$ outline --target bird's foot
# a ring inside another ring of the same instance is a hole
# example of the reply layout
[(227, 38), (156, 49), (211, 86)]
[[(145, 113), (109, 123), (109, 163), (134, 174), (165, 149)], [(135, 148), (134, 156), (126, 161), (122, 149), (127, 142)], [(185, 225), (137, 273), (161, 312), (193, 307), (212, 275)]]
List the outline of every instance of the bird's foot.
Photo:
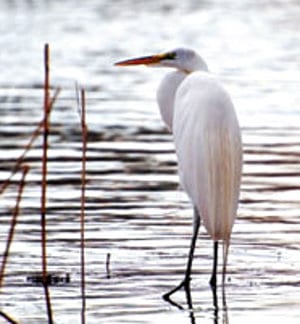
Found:
[(163, 295), (163, 299), (169, 302), (171, 301), (170, 298), (170, 296), (182, 288), (184, 288), (186, 291), (190, 289), (190, 281), (191, 281), (190, 277), (185, 277), (183, 281), (181, 283), (171, 290)]

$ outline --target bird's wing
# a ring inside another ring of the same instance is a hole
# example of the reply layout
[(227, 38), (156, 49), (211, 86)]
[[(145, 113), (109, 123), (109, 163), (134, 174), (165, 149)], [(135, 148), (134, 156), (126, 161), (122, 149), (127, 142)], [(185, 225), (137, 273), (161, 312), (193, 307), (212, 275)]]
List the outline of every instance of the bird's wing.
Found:
[(199, 213), (210, 236), (215, 240), (229, 240), (236, 213), (238, 203), (241, 171), (242, 165), (242, 148), (240, 130), (232, 102), (228, 94), (218, 82), (206, 72), (194, 72), (183, 81), (176, 94), (173, 124), (173, 129), (176, 152), (178, 157), (179, 173), (182, 184)]

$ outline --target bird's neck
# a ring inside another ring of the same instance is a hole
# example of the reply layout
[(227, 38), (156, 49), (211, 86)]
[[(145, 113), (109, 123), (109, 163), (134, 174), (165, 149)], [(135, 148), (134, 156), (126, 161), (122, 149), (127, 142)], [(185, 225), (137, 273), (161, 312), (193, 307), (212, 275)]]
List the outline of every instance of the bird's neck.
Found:
[(181, 64), (180, 69), (177, 65), (178, 70), (172, 72), (167, 74), (163, 79), (158, 89), (157, 94), (157, 99), (162, 119), (165, 123), (171, 132), (172, 132), (174, 105), (176, 93), (177, 90), (182, 81), (190, 74), (193, 72), (200, 71), (209, 72), (208, 67), (205, 61), (198, 55), (191, 61), (186, 61), (185, 64)]
[(181, 83), (185, 78), (189, 72), (177, 70), (167, 74), (163, 79), (158, 89), (157, 94), (157, 99), (160, 111), (161, 116), (163, 120), (171, 132), (172, 132), (174, 105), (175, 100), (176, 92), (178, 88)]

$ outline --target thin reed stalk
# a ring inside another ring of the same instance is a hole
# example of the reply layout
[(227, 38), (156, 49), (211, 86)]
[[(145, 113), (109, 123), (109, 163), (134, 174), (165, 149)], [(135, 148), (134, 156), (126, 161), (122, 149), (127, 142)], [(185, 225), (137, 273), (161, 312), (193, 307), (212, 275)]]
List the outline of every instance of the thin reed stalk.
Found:
[(4, 312), (0, 310), (0, 316), (4, 318), (5, 319), (7, 323), (13, 324), (17, 324), (19, 323), (7, 314)]
[[(20, 168), (24, 160), (27, 153), (31, 148), (33, 144), (36, 139), (40, 134), (44, 124), (44, 120), (41, 120), (38, 125), (37, 127), (32, 134), (32, 135), (23, 152), (16, 161), (15, 165), (12, 169), (10, 176), (4, 181), (0, 188), (0, 195), (3, 193), (11, 181), (12, 178), (15, 174)], [(51, 109), (57, 98), (60, 92), (60, 88), (57, 88), (52, 99), (51, 99), (48, 109), (49, 107), (49, 111), (47, 115), (50, 113)]]
[(49, 46), (47, 43), (44, 48), (44, 64), (45, 70), (44, 93), (44, 107), (43, 130), (43, 139), (42, 172), (41, 195), (41, 246), (42, 262), (43, 284), (46, 302), (48, 321), (49, 324), (53, 324), (53, 319), (51, 307), (51, 302), (47, 279), (47, 253), (46, 220), (46, 214), (47, 174), (48, 150), (48, 138), (50, 125), (49, 121), (50, 109), (50, 97), (49, 93), (50, 87), (50, 72), (49, 63), (50, 59), (49, 50)]
[(81, 319), (81, 323), (85, 324), (86, 320), (85, 316), (86, 310), (86, 306), (85, 283), (85, 205), (86, 175), (86, 163), (87, 141), (88, 131), (86, 123), (85, 95), (85, 91), (81, 89), (81, 115), (80, 113), (81, 118), (82, 140), (82, 158), (81, 181), (81, 210), (80, 225), (81, 223), (80, 230), (81, 236), (80, 240), (81, 252), (81, 298), (82, 302)]
[(7, 240), (6, 241), (6, 247), (3, 256), (0, 273), (0, 290), (2, 289), (3, 279), (4, 281), (5, 269), (9, 254), (11, 244), (13, 240), (14, 233), (17, 222), (17, 220), (19, 213), (21, 198), (22, 196), (25, 183), (25, 179), (27, 174), (29, 170), (29, 166), (24, 166), (23, 169), (21, 181), (20, 180), (18, 191), (16, 203), (13, 213), (11, 221), (10, 228)]

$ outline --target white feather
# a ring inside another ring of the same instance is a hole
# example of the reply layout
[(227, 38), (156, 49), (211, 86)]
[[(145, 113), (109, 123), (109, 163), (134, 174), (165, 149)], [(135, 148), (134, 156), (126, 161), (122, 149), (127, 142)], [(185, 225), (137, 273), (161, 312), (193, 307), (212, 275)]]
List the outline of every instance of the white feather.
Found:
[(234, 108), (229, 96), (216, 79), (206, 72), (194, 72), (187, 76), (177, 89), (175, 100), (173, 124), (174, 141), (178, 158), (179, 171), (181, 182), (192, 202), (197, 209), (209, 234), (213, 240), (229, 240), (237, 209), (239, 193), (242, 158), (242, 149), (240, 131)]

